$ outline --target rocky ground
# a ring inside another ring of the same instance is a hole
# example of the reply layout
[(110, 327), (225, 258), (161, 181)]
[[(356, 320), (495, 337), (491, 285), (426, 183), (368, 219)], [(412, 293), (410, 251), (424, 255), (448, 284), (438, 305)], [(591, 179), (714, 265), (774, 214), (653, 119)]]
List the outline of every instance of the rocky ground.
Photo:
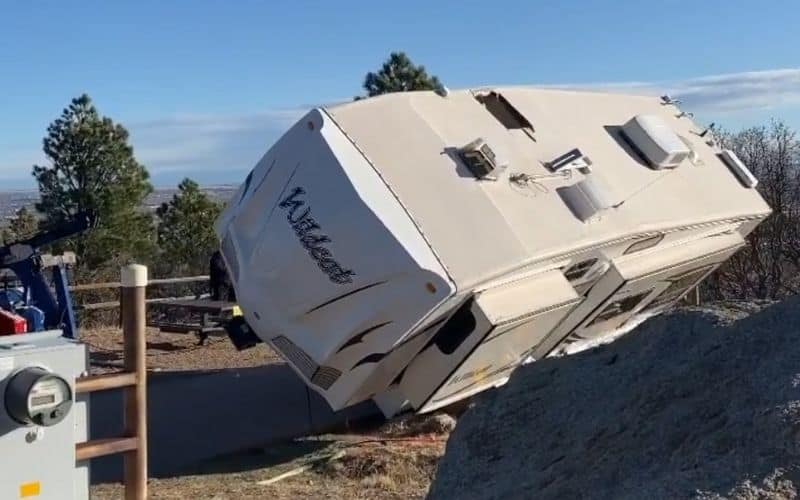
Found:
[(430, 492), (430, 499), (508, 498), (721, 499), (797, 498), (800, 478), (800, 297), (776, 305), (747, 303), (683, 310), (650, 319), (633, 331), (611, 343), (567, 356), (552, 358), (519, 368), (503, 389), (479, 396), (474, 406), (463, 415), (449, 441)]

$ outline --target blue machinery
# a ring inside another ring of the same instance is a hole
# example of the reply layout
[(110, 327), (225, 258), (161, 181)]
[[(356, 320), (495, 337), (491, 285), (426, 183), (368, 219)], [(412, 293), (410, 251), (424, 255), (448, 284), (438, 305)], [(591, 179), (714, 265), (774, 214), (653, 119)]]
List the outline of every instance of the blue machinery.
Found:
[[(28, 322), (28, 331), (62, 330), (65, 337), (76, 338), (77, 334), (76, 320), (69, 291), (65, 265), (75, 262), (67, 256), (61, 257), (41, 254), (40, 248), (83, 232), (94, 225), (96, 219), (88, 213), (82, 213), (52, 230), (39, 233), (28, 239), (0, 247), (0, 269), (9, 269), (21, 284), (21, 290), (7, 288), (0, 292), (0, 308), (24, 316)], [(48, 281), (48, 273), (53, 285), (53, 288)]]

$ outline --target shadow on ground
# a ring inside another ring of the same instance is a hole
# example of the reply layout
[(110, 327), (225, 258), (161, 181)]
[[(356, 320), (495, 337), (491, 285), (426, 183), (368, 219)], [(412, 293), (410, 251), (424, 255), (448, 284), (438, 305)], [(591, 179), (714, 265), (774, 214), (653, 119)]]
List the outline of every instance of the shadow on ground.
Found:
[(146, 347), (149, 351), (151, 349), (166, 352), (170, 352), (181, 351), (186, 350), (186, 347), (181, 345), (177, 345), (171, 342), (146, 342)]
[(179, 473), (182, 475), (221, 474), (237, 473), (267, 468), (295, 461), (300, 458), (316, 455), (332, 446), (337, 441), (320, 439), (321, 440), (296, 440), (273, 444), (268, 446), (243, 451), (233, 454), (216, 457), (188, 467)]
[[(275, 364), (258, 367), (201, 372), (152, 373), (148, 383), (148, 421), (149, 477), (172, 477), (192, 471), (216, 472), (224, 465), (216, 457), (239, 452), (240, 458), (227, 465), (235, 469), (264, 467), (273, 462), (291, 460), (291, 453), (308, 452), (302, 447), (317, 446), (313, 444), (294, 445), (290, 448), (274, 445), (299, 436), (331, 431), (366, 417), (374, 417), (378, 411), (370, 402), (335, 413), (320, 396), (308, 389), (287, 365)], [(90, 408), (91, 439), (119, 436), (122, 432), (122, 391), (93, 393)], [(109, 456), (91, 461), (91, 480), (93, 484), (122, 480), (122, 456)], [(241, 452), (248, 450), (263, 450), (248, 457)], [(270, 444), (275, 452), (263, 452)], [(319, 447), (328, 444), (320, 440)]]

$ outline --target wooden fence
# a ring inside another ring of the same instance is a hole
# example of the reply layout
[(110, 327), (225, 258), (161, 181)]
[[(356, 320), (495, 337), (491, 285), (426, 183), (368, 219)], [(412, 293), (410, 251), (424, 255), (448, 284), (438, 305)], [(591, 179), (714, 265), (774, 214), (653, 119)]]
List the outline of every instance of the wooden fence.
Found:
[(122, 453), (124, 457), (125, 500), (145, 500), (147, 496), (147, 453), (147, 383), (145, 319), (146, 307), (144, 299), (147, 280), (147, 267), (133, 265), (122, 268), (121, 277), (124, 282), (118, 284), (121, 289), (121, 295), (124, 302), (122, 324), (124, 347), (123, 371), (118, 373), (84, 376), (77, 379), (75, 385), (77, 393), (87, 393), (115, 389), (123, 389), (123, 404), (124, 426), (121, 436), (110, 438), (94, 439), (76, 444), (75, 455), (77, 461), (84, 461), (109, 455)]
[[(194, 276), (170, 278), (152, 279), (148, 281), (147, 287), (165, 285), (184, 284), (205, 282), (209, 281), (209, 275)], [(105, 282), (103, 283), (77, 284), (69, 287), (70, 291), (74, 292), (121, 288), (121, 282)], [(120, 307), (120, 300), (109, 301), (85, 304), (75, 304), (76, 309), (81, 310), (95, 310), (114, 309)], [(146, 303), (160, 303), (172, 301), (196, 298), (193, 294), (192, 296), (169, 297), (150, 298), (145, 300)]]

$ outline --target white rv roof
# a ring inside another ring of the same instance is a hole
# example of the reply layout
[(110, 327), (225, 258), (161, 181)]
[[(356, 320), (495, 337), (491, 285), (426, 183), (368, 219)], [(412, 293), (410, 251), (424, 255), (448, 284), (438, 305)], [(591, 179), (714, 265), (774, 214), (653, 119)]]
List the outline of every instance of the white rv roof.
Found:
[[(629, 235), (743, 216), (768, 214), (770, 209), (755, 190), (744, 187), (699, 134), (702, 130), (673, 105), (665, 105), (656, 97), (527, 88), (498, 88), (454, 91), (443, 97), (431, 92), (396, 93), (331, 107), (325, 110), (367, 158), (411, 216), (458, 287), (471, 286), (536, 260)], [(621, 141), (616, 131), (635, 115), (658, 115), (691, 146), (703, 163), (696, 165), (687, 158), (677, 169), (653, 170), (641, 162)], [(606, 196), (620, 206), (607, 210), (600, 221), (583, 222), (576, 217), (556, 190), (583, 180), (584, 175), (575, 171), (571, 178), (541, 178), (526, 188), (510, 182), (509, 176), (522, 173), (535, 178), (553, 174), (544, 164), (576, 148), (591, 159), (592, 178), (607, 188)], [(481, 136), (508, 167), (497, 181), (478, 180), (451, 153)], [(491, 90), (500, 94), (533, 126), (533, 133), (507, 127), (474, 97)]]

